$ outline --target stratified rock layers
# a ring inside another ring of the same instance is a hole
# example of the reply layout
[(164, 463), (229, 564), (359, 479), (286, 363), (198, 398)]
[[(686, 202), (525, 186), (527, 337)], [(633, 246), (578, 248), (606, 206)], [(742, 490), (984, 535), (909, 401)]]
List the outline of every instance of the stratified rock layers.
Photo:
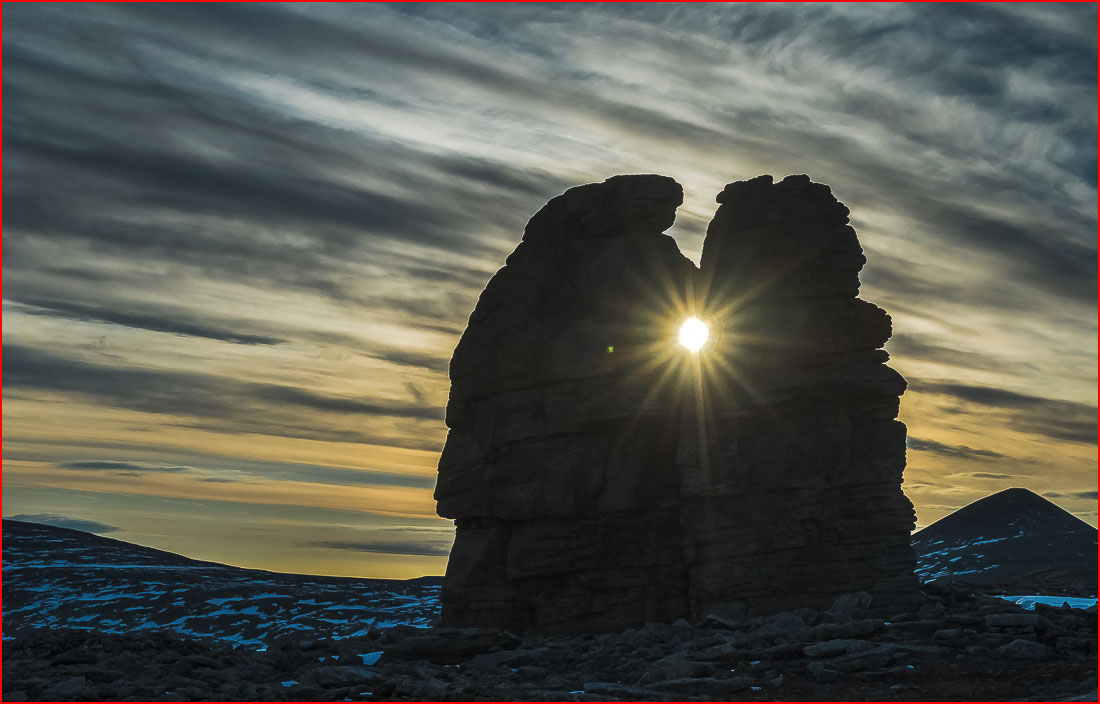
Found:
[(702, 355), (702, 404), (689, 406), (678, 453), (683, 527), (688, 548), (690, 614), (698, 618), (714, 612), (736, 617), (802, 607), (823, 608), (841, 594), (862, 590), (894, 608), (916, 596), (915, 559), (908, 540), (916, 517), (901, 488), (905, 457), (905, 426), (896, 420), (905, 379), (884, 364), (889, 356), (881, 348), (891, 334), (890, 318), (882, 309), (856, 298), (864, 257), (846, 209), (826, 186), (795, 175), (773, 185), (770, 175), (728, 185), (717, 198), (721, 204), (708, 229), (701, 260), (706, 312), (717, 342)]
[[(621, 176), (575, 188), (551, 200), (528, 224), (523, 240), (482, 294), (451, 362), (450, 432), (440, 462), (436, 497), (440, 515), (456, 519), (457, 530), (442, 597), (444, 625), (501, 627), (518, 632), (600, 631), (645, 622), (721, 613), (733, 617), (805, 606), (824, 607), (841, 594), (862, 589), (894, 603), (915, 596), (914, 557), (907, 540), (915, 517), (900, 488), (906, 429), (895, 420), (905, 381), (884, 364), (891, 322), (883, 310), (856, 298), (863, 256), (844, 209), (823, 185), (795, 176), (773, 185), (770, 176), (727, 185), (704, 244), (701, 273), (663, 232), (672, 224), (683, 190), (670, 178), (658, 176)], [(713, 342), (695, 359), (674, 344), (676, 327), (696, 310), (712, 327)]]
[(447, 410), (448, 438), (441, 458), (436, 495), (440, 515), (456, 519), (457, 529), (442, 596), (444, 624), (505, 627), (515, 631), (602, 630), (632, 622), (676, 618), (686, 611), (685, 571), (680, 536), (675, 458), (682, 382), (658, 362), (673, 344), (674, 306), (685, 298), (696, 269), (666, 234), (684, 195), (678, 183), (662, 176), (616, 176), (603, 183), (576, 187), (555, 198), (530, 220), (522, 242), (483, 291), (451, 361), (451, 395)]

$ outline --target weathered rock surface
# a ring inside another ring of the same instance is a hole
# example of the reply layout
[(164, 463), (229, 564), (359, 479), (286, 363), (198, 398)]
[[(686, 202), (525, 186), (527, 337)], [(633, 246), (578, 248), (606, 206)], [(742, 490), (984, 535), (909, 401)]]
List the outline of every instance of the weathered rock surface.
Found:
[[(840, 608), (822, 612), (801, 609), (723, 626), (713, 620), (708, 627), (654, 623), (613, 633), (521, 638), (505, 632), (474, 629), (397, 627), (343, 640), (280, 641), (265, 651), (159, 633), (102, 634), (91, 631), (33, 631), (4, 641), (3, 700), (110, 701), (353, 701), (376, 700), (528, 701), (671, 700), (768, 701), (902, 701), (1075, 700), (1096, 690), (1096, 610), (1050, 609), (1047, 631), (1039, 633), (1006, 633), (1017, 627), (985, 625), (987, 606), (1007, 615), (1030, 615), (1012, 603), (937, 586), (923, 597), (940, 615), (921, 629), (906, 628), (905, 614), (892, 616), (861, 637), (823, 640), (818, 634), (856, 622)], [(959, 629), (950, 639), (932, 638), (930, 632)]]
[(778, 183), (766, 176), (728, 185), (718, 198), (721, 205), (709, 227), (701, 259), (705, 312), (718, 342), (701, 356), (703, 404), (688, 406), (678, 455), (684, 532), (690, 547), (689, 599), (692, 616), (757, 614), (801, 607), (824, 608), (841, 594), (863, 591), (896, 608), (916, 596), (915, 558), (908, 541), (916, 517), (900, 486), (905, 462), (905, 427), (895, 419), (906, 381), (886, 365), (887, 353), (880, 349), (891, 334), (890, 318), (883, 310), (856, 297), (865, 258), (844, 208), (825, 185), (813, 183), (805, 176), (790, 176)]
[(528, 224), (524, 239), (484, 290), (451, 361), (452, 388), (446, 416), (450, 431), (440, 463), (436, 496), (440, 515), (457, 519), (456, 541), (448, 567), (442, 599), (444, 625), (506, 627), (519, 632), (614, 628), (626, 623), (673, 619), (685, 614), (684, 557), (680, 541), (675, 459), (682, 380), (666, 373), (675, 340), (671, 328), (697, 272), (663, 230), (672, 225), (683, 191), (673, 179), (659, 176), (617, 176), (603, 183), (576, 187), (550, 201)]
[[(915, 598), (914, 556), (907, 540), (915, 515), (900, 489), (906, 429), (895, 420), (905, 381), (884, 364), (891, 322), (883, 310), (856, 298), (864, 258), (844, 208), (824, 186), (798, 175), (774, 185), (770, 176), (727, 185), (705, 241), (700, 272), (662, 231), (672, 224), (683, 192), (673, 180), (662, 176), (619, 176), (553, 198), (528, 224), (523, 240), (484, 290), (452, 359), (447, 441), (440, 462), (436, 496), (440, 515), (456, 519), (457, 532), (442, 595), (443, 625), (509, 628), (517, 633), (603, 631), (660, 620), (748, 617), (801, 607), (824, 608), (844, 593), (863, 591), (895, 606)], [(696, 313), (711, 325), (714, 340), (696, 359), (675, 344), (679, 323)]]

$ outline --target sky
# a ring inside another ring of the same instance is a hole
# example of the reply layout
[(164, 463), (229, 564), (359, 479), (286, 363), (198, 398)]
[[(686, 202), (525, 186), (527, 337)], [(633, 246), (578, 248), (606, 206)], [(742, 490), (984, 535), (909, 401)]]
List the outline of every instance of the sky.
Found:
[(848, 206), (868, 260), (860, 294), (894, 316), (890, 363), (910, 381), (900, 409), (909, 433), (905, 487), (922, 526), (998, 489), (1026, 486), (1096, 526), (1097, 5), (1091, 4), (310, 5), (219, 4), (10, 4), (3, 7), (3, 516), (65, 524), (207, 560), (280, 571), (397, 578), (443, 573), (454, 528), (434, 513), (435, 466), (443, 443), (448, 360), (484, 284), (519, 241), (527, 218), (564, 189), (624, 172), (672, 175), (686, 190), (671, 236), (694, 262), (723, 185), (763, 174), (809, 173)]

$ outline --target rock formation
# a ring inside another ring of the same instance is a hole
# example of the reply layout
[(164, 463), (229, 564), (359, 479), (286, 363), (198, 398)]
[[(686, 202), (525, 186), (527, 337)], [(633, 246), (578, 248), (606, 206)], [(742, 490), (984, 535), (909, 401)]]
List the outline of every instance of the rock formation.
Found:
[(439, 514), (456, 519), (457, 533), (446, 576), (443, 619), (446, 624), (506, 627), (515, 631), (614, 627), (628, 622), (677, 618), (685, 611), (685, 573), (680, 539), (675, 459), (682, 380), (668, 375), (660, 362), (673, 345), (676, 302), (684, 300), (696, 269), (664, 232), (673, 222), (683, 191), (673, 179), (657, 176), (623, 176), (572, 189), (553, 199), (530, 220), (522, 241), (482, 294), (451, 361), (452, 385), (446, 420), (451, 429), (440, 462), (436, 494)]
[[(444, 625), (501, 627), (518, 632), (599, 631), (645, 622), (720, 614), (733, 618), (804, 606), (825, 607), (842, 593), (864, 590), (894, 602), (915, 596), (914, 559), (907, 540), (915, 517), (900, 488), (904, 457), (904, 426), (894, 420), (905, 381), (883, 364), (891, 325), (885, 312), (856, 298), (863, 257), (845, 208), (822, 186), (801, 175), (773, 185), (770, 176), (727, 185), (705, 241), (701, 272), (662, 234), (673, 222), (683, 189), (667, 176), (619, 176), (579, 187), (553, 199), (530, 220), (521, 243), (484, 290), (451, 362), (450, 432), (440, 462), (436, 497), (440, 515), (456, 519), (457, 531), (442, 596)], [(675, 343), (680, 322), (696, 313), (712, 326), (714, 340), (696, 358)]]
[(734, 617), (800, 607), (822, 608), (842, 593), (864, 590), (896, 605), (916, 596), (915, 558), (908, 541), (916, 517), (900, 486), (905, 462), (905, 427), (896, 418), (905, 379), (884, 364), (889, 355), (881, 349), (891, 334), (890, 317), (881, 309), (858, 298), (858, 272), (866, 261), (844, 207), (825, 185), (812, 183), (807, 176), (791, 176), (774, 185), (769, 175), (728, 185), (716, 199), (721, 204), (708, 229), (701, 260), (706, 313), (718, 343), (702, 356), (702, 421), (690, 405), (679, 449), (682, 524), (689, 551), (689, 597), (692, 617), (717, 612)]

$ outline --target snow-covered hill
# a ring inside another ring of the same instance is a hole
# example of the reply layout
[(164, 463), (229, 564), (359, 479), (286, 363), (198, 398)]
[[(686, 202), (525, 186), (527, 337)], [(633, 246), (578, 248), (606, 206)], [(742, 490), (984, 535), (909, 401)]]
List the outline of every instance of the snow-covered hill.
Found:
[(917, 574), (924, 581), (952, 581), (965, 582), (1009, 594), (1051, 594), (1086, 597), (1096, 597), (1097, 551), (1097, 530), (1045, 499), (1026, 489), (1013, 488), (985, 497), (962, 508), (916, 533), (912, 541), (918, 558)]
[(296, 639), (361, 637), (371, 629), (396, 625), (429, 626), (437, 619), (441, 578), (429, 577), (405, 581), (307, 576), (252, 570), (193, 560), (175, 554), (64, 528), (7, 520), (3, 520), (3, 638), (18, 637), (20, 630), (47, 627), (87, 628), (110, 633), (163, 630), (194, 637), (208, 637), (261, 648), (288, 636)]

